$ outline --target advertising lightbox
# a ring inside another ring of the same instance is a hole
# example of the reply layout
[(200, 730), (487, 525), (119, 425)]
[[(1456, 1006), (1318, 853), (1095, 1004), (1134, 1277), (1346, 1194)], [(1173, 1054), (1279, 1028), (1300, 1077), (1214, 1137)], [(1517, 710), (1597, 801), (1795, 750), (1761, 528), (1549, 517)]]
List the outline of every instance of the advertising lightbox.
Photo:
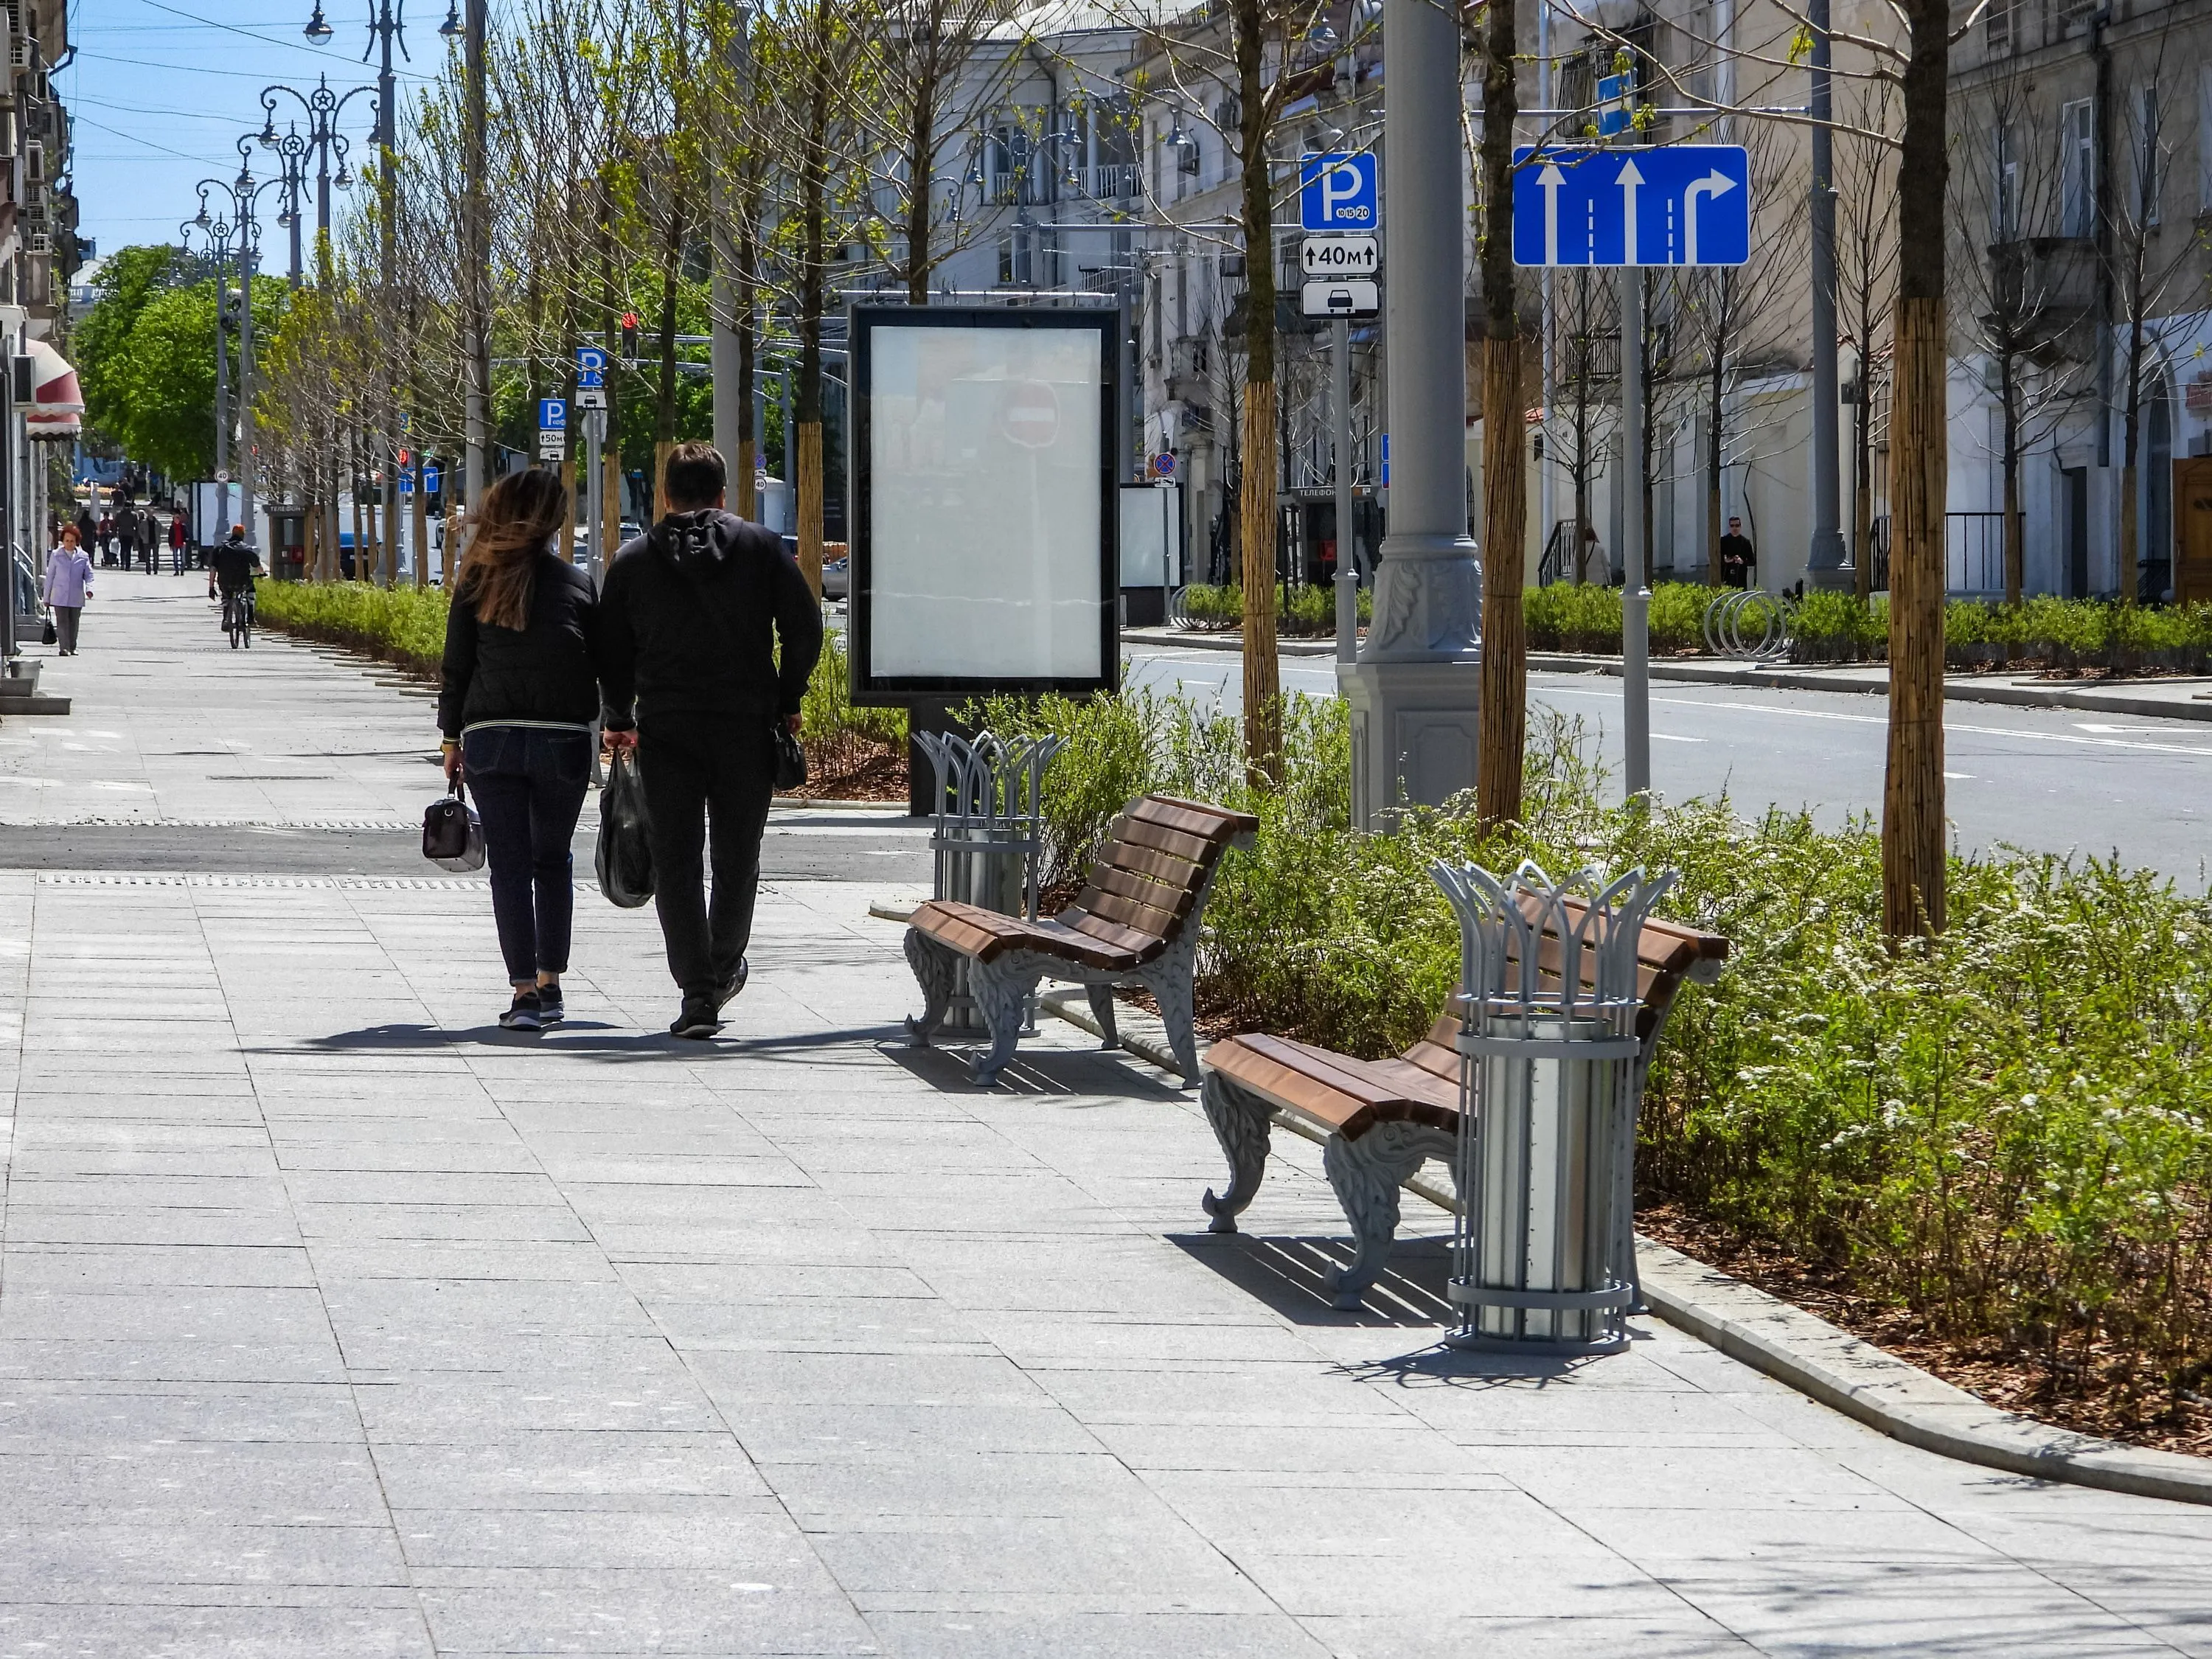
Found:
[(865, 704), (956, 700), (994, 693), (1083, 695), (1114, 687), (1118, 675), (1114, 411), (1116, 312), (1109, 309), (865, 307), (851, 310), (853, 483), (851, 649), (853, 696)]

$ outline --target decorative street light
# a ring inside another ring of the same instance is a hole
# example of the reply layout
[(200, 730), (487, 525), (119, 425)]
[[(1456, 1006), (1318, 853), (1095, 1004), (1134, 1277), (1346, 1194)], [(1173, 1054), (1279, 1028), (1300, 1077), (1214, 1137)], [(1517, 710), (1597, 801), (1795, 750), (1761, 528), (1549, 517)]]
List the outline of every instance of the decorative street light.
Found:
[[(251, 167), (258, 135), (247, 134), (237, 140), (241, 167), (234, 179), (204, 179), (198, 186), (201, 208), (191, 224), (205, 228), (216, 258), (218, 304), (218, 472), (223, 470), (229, 430), (222, 393), (227, 375), (224, 315), (228, 307), (228, 275), (225, 269), (234, 237), (240, 276), (239, 318), (240, 364), (237, 403), (240, 429), (238, 465), (242, 521), (249, 542), (254, 536), (256, 434), (252, 384), (254, 345), (252, 289), (258, 253), (258, 200), (264, 192), (286, 187), (283, 176), (257, 181)], [(222, 191), (229, 215), (227, 220), (210, 215), (210, 195)]]
[(227, 481), (230, 423), (228, 413), (229, 377), (227, 327), (229, 306), (227, 265), (234, 228), (229, 220), (211, 216), (208, 206), (206, 185), (202, 185), (198, 214), (179, 224), (179, 242), (190, 255), (197, 231), (216, 272), (217, 300), (216, 366), (215, 392), (215, 467), (218, 481)]
[[(259, 97), (266, 116), (258, 140), (264, 147), (277, 150), (301, 174), (289, 193), (295, 198), (304, 187), (304, 154), (311, 149), (316, 155), (317, 273), (319, 286), (329, 281), (330, 186), (348, 187), (352, 180), (347, 164), (349, 143), (337, 125), (344, 106), (358, 95), (372, 94), (380, 139), (383, 131), (385, 94), (363, 85), (341, 94), (332, 91), (325, 75), (313, 91), (306, 93), (281, 82), (264, 88)], [(280, 94), (294, 98), (306, 112), (310, 128), (304, 138), (294, 132), (280, 137), (273, 118)], [(301, 241), (295, 212), (291, 249), (291, 279), (295, 289), (301, 282)], [(325, 39), (331, 33), (319, 9), (307, 32), (314, 39), (316, 24), (320, 24)], [(335, 179), (332, 173), (333, 157), (337, 166)]]

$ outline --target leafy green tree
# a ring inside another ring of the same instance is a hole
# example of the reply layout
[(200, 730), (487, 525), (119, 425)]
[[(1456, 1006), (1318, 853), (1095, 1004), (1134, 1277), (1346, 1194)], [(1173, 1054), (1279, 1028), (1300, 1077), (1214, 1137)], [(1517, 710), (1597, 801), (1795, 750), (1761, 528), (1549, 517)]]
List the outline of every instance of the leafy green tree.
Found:
[[(212, 278), (185, 287), (167, 287), (152, 292), (120, 340), (103, 351), (100, 375), (110, 404), (102, 428), (132, 458), (180, 479), (205, 477), (214, 469), (216, 286)], [(261, 276), (253, 286), (256, 337), (264, 343), (277, 340), (288, 292), (282, 278)]]
[(102, 436), (123, 443), (129, 408), (119, 398), (115, 384), (132, 329), (147, 305), (159, 295), (173, 289), (185, 276), (181, 251), (163, 244), (123, 248), (104, 263), (94, 287), (97, 298), (72, 332), (72, 349), (87, 405), (87, 424)]

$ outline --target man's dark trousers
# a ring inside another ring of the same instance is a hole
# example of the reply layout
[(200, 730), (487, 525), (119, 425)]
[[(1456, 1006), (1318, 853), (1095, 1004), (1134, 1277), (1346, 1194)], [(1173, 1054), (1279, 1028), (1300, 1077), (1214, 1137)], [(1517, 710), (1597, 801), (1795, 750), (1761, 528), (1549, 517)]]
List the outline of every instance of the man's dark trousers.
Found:
[[(765, 708), (757, 715), (671, 715), (640, 721), (639, 758), (651, 830), (657, 908), (672, 975), (686, 996), (713, 996), (734, 972), (749, 944), (758, 884), (761, 845), (773, 793), (772, 716)], [(710, 847), (714, 881), (711, 912), (703, 890), (703, 853)]]

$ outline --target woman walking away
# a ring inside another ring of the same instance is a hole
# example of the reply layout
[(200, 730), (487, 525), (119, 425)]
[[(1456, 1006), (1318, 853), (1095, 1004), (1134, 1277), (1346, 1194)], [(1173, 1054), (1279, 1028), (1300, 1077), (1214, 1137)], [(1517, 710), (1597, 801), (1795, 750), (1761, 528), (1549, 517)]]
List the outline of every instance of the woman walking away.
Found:
[(508, 475), (487, 491), (455, 578), (443, 659), (440, 717), (447, 773), (473, 790), (483, 831), (496, 927), (514, 999), (499, 1023), (513, 1030), (539, 1030), (563, 1018), (561, 975), (568, 966), (573, 904), (571, 841), (586, 789), (591, 764), (591, 728), (599, 708), (599, 617), (598, 599), (588, 576), (550, 550), (568, 523), (569, 499), (556, 472), (539, 470)]
[(44, 599), (54, 614), (60, 656), (76, 655), (81, 609), (90, 599), (93, 569), (88, 554), (82, 549), (80, 535), (75, 526), (64, 526), (59, 544), (49, 554), (45, 575)]

